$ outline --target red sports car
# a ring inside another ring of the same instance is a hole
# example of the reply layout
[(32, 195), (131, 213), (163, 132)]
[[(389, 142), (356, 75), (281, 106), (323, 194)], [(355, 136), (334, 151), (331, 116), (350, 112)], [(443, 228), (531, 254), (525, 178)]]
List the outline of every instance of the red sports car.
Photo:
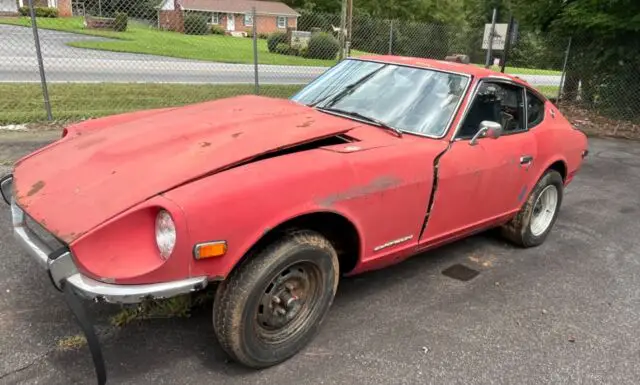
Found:
[[(80, 320), (85, 319), (73, 297), (128, 304), (151, 298), (165, 298), (200, 290), (217, 281), (212, 323), (221, 346), (236, 360), (251, 367), (267, 367), (288, 359), (312, 340), (332, 303), (341, 275), (351, 275), (393, 264), (426, 250), (485, 229), (499, 227), (506, 238), (525, 248), (542, 244), (557, 218), (566, 185), (574, 178), (588, 152), (587, 139), (541, 94), (520, 79), (467, 64), (404, 57), (371, 56), (341, 61), (288, 100), (244, 96), (180, 107), (136, 112), (82, 122), (67, 128), (61, 139), (17, 161), (13, 174), (2, 179), (2, 193), (11, 206), (16, 239), (44, 266), (56, 287), (64, 291)], [(100, 361), (99, 350), (94, 350), (96, 362)]]

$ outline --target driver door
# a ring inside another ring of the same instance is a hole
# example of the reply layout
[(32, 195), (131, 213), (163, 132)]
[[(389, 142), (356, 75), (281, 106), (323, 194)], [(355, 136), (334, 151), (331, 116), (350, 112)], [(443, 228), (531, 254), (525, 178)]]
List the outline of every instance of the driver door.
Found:
[[(449, 150), (442, 156), (438, 164), (438, 179), (431, 211), (420, 244), (428, 244), (461, 236), (480, 230), (497, 223), (517, 211), (526, 198), (530, 187), (530, 179), (534, 177), (529, 171), (536, 156), (536, 141), (526, 129), (524, 88), (516, 83), (496, 81), (482, 81), (472, 103)], [(485, 137), (471, 141), (480, 128), (481, 121), (493, 121), (501, 124), (503, 128), (501, 136), (496, 139)]]

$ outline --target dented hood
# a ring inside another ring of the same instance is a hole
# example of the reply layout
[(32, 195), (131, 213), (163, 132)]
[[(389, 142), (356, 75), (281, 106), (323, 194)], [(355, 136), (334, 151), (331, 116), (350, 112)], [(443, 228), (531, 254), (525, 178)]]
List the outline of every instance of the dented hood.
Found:
[(63, 139), (19, 161), (14, 172), (15, 199), (35, 220), (46, 224), (47, 228), (66, 242), (71, 242), (101, 223), (150, 197), (187, 182), (258, 156), (283, 148), (348, 131), (359, 123), (324, 114), (290, 101), (252, 96), (244, 96), (176, 108), (141, 112), (88, 121), (68, 128), (68, 133)]

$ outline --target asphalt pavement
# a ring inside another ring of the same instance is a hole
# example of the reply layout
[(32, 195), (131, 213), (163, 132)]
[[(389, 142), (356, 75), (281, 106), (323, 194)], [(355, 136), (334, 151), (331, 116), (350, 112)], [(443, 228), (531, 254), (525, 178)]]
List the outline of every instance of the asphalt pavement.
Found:
[[(108, 328), (108, 315), (117, 309), (103, 305), (91, 305), (103, 343), (111, 384), (560, 384), (640, 384), (640, 224), (640, 146), (637, 142), (591, 139), (591, 155), (573, 184), (567, 188), (559, 220), (546, 243), (536, 249), (517, 249), (491, 234), (482, 234), (418, 256), (393, 267), (341, 281), (335, 302), (319, 335), (301, 354), (278, 366), (260, 371), (248, 370), (228, 360), (216, 342), (211, 325), (211, 303), (188, 319), (148, 320), (119, 329)], [(0, 222), (0, 384), (38, 384), (59, 385), (96, 383), (88, 349), (61, 350), (58, 341), (80, 333), (60, 294), (54, 290), (38, 264), (18, 248), (11, 235), (8, 209), (1, 209)], [(43, 138), (23, 139), (16, 135), (0, 142), (0, 156), (14, 158), (43, 144)], [(481, 271), (474, 279), (464, 282), (442, 275), (442, 271), (457, 263)]]
[[(47, 79), (52, 82), (180, 83), (207, 84), (242, 83), (254, 83), (254, 66), (249, 64), (216, 63), (139, 54), (123, 53), (75, 48), (66, 45), (70, 42), (92, 40), (108, 40), (103, 38), (57, 31), (40, 29), (39, 33)], [(17, 26), (0, 25), (0, 82), (40, 82), (32, 32), (30, 28)], [(259, 65), (259, 81), (263, 84), (306, 84), (324, 72), (328, 68), (324, 67), (273, 65)], [(535, 86), (557, 86), (561, 80), (559, 75), (531, 75), (523, 74), (519, 76)]]

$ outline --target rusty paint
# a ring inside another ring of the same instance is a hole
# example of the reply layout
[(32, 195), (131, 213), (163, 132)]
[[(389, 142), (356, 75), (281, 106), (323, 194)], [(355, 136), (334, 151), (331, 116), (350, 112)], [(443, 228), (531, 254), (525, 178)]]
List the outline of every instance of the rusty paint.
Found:
[(204, 148), (207, 147), (211, 146), (211, 144), (212, 143), (208, 142), (204, 141), (206, 142), (201, 142), (200, 145), (200, 147)]
[(46, 183), (41, 180), (38, 181), (32, 185), (31, 189), (28, 191), (27, 196), (32, 196), (39, 192), (45, 185), (45, 184)]
[(308, 127), (312, 125), (316, 121), (314, 120), (309, 120), (301, 124), (297, 125), (297, 127), (302, 128)]
[(243, 132), (241, 131), (239, 132), (235, 132), (237, 133), (232, 134), (232, 138), (234, 138), (234, 139), (239, 137), (239, 136), (243, 134)]
[(518, 202), (522, 202), (522, 200), (523, 200), (527, 190), (527, 187), (525, 186), (523, 186), (518, 196)]
[(386, 190), (391, 189), (399, 185), (402, 181), (398, 178), (393, 176), (382, 176), (377, 178), (376, 178), (366, 185), (351, 188), (345, 191), (330, 195), (318, 201), (318, 204), (324, 207), (328, 207), (333, 206), (336, 202), (348, 200), (363, 196), (377, 193)]

